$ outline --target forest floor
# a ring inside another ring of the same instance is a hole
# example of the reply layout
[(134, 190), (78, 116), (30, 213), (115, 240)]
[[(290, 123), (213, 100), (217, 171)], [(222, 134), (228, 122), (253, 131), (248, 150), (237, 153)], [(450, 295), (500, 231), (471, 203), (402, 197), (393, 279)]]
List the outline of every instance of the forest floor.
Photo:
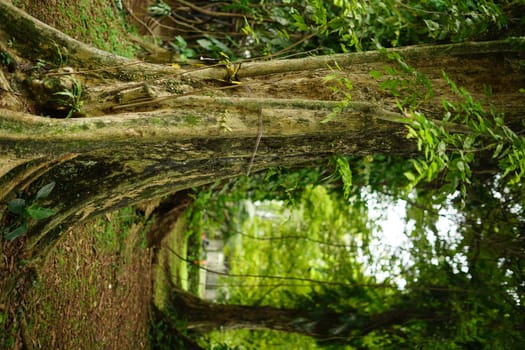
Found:
[[(11, 0), (15, 5), (39, 20), (61, 31), (78, 40), (92, 45), (100, 49), (126, 57), (133, 57), (137, 48), (128, 40), (129, 32), (135, 29), (128, 26), (125, 19), (121, 17), (115, 5), (116, 1), (108, 0)], [(148, 0), (140, 0), (145, 4)], [(123, 1), (128, 4), (131, 1)]]
[[(32, 277), (16, 275), (24, 271), (22, 255), (25, 238), (21, 237), (12, 242), (0, 241), (0, 291), (12, 290), (16, 296), (0, 297), (0, 334), (0, 348), (11, 349), (149, 349), (150, 306), (153, 298), (152, 281), (152, 251), (146, 248), (144, 235), (147, 225), (133, 209), (127, 208), (81, 224), (65, 232), (64, 236)], [(126, 28), (112, 0), (76, 1), (64, 0), (60, 1), (52, 0), (33, 1), (29, 0), (13, 0), (12, 3), (44, 22), (80, 40), (94, 45), (99, 48), (125, 56), (132, 56), (136, 49), (126, 38)]]
[(54, 349), (62, 348), (111, 349), (141, 349), (148, 348), (149, 309), (152, 296), (151, 251), (145, 247), (143, 230), (144, 226), (138, 223), (133, 209), (126, 209), (75, 227), (70, 230), (53, 251), (38, 272), (38, 278), (26, 296), (23, 307), (26, 323), (22, 328), (23, 343), (33, 348)]

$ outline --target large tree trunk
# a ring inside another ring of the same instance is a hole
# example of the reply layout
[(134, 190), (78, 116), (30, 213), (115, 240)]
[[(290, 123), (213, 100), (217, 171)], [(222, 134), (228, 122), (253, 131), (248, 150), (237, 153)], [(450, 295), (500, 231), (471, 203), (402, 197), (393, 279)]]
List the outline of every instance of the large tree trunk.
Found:
[[(49, 219), (39, 221), (29, 228), (28, 259), (44, 254), (56, 241), (63, 230), (73, 224), (111, 210), (217, 180), (264, 169), (273, 166), (307, 163), (335, 154), (365, 155), (378, 153), (408, 155), (415, 153), (415, 145), (405, 139), (404, 116), (399, 112), (393, 96), (379, 88), (379, 82), (369, 76), (371, 69), (381, 70), (386, 65), (397, 65), (383, 52), (369, 52), (281, 61), (243, 63), (238, 73), (243, 85), (226, 84), (220, 81), (228, 74), (225, 66), (184, 70), (129, 60), (96, 50), (74, 40), (36, 20), (5, 2), (0, 0), (0, 37), (14, 39), (12, 48), (2, 44), (1, 50), (9, 53), (15, 63), (0, 75), (2, 102), (0, 113), (0, 202), (4, 203), (19, 195), (29, 199), (45, 184), (55, 180), (57, 186), (44, 204), (58, 213)], [(387, 51), (401, 54), (409, 65), (426, 74), (432, 83), (434, 95), (419, 108), (432, 118), (440, 119), (440, 98), (454, 99), (442, 78), (441, 70), (445, 69), (451, 78), (476, 96), (482, 96), (484, 84), (493, 88), (492, 102), (512, 120), (518, 120), (525, 105), (519, 91), (525, 75), (518, 62), (523, 56), (523, 39), (514, 41), (416, 47)], [(343, 93), (332, 91), (333, 83), (322, 80), (335, 66), (342, 67), (338, 73), (353, 83), (352, 102), (330, 122), (323, 122), (342, 97)], [(63, 119), (68, 106), (58, 103), (56, 92), (71, 88), (77, 83), (81, 84), (83, 107), (73, 115), (84, 118)], [(34, 69), (38, 60), (46, 60), (50, 65), (63, 63), (66, 57), (69, 67)]]
[(169, 297), (170, 307), (167, 312), (174, 312), (179, 315), (183, 315), (187, 323), (187, 329), (199, 333), (207, 332), (219, 329), (225, 330), (240, 329), (263, 330), (273, 330), (300, 334), (312, 337), (321, 342), (346, 343), (354, 337), (361, 337), (373, 331), (387, 330), (396, 325), (400, 326), (409, 321), (426, 320), (430, 319), (436, 322), (442, 322), (448, 316), (429, 310), (418, 310), (417, 307), (392, 309), (384, 312), (365, 316), (357, 311), (337, 312), (326, 309), (313, 311), (298, 309), (289, 309), (266, 306), (253, 306), (210, 303), (172, 285), (173, 294)]

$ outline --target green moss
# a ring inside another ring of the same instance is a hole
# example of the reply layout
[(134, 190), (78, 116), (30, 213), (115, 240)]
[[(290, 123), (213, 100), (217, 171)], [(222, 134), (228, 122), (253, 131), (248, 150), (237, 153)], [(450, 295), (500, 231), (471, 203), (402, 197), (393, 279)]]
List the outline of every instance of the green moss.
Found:
[(85, 130), (89, 130), (90, 128), (88, 124), (81, 124), (80, 126), (80, 130), (85, 131)]
[(5, 120), (0, 119), (0, 130), (11, 133), (19, 134), (24, 132), (24, 128), (19, 123), (11, 121)]
[(149, 122), (154, 125), (158, 125), (162, 123), (162, 120), (156, 117), (153, 117), (149, 119)]
[[(111, 1), (97, 0), (92, 1), (86, 0), (82, 0), (77, 2), (57, 2), (56, 7), (52, 9), (46, 10), (55, 15), (54, 23), (49, 23), (67, 34), (81, 41), (92, 45), (100, 49), (126, 57), (134, 57), (137, 47), (134, 43), (127, 40), (127, 31), (136, 32), (125, 20), (125, 16), (115, 9)], [(35, 39), (35, 45), (38, 45), (38, 39)]]
[(97, 121), (96, 120), (95, 125), (98, 129), (103, 128), (107, 125), (102, 121)]
[(76, 133), (84, 131), (89, 130), (89, 125), (85, 124), (77, 124), (73, 125), (70, 125), (60, 130), (60, 134), (69, 134)]
[[(6, 27), (7, 27), (5, 32), (9, 33), (15, 38), (15, 48), (22, 49), (21, 56), (28, 57), (35, 57), (35, 54), (39, 51), (40, 45), (38, 33), (33, 22), (24, 18), (17, 18), (16, 20), (8, 16), (0, 10), (0, 21), (5, 23)], [(23, 42), (25, 45), (16, 45), (16, 42)]]
[(192, 115), (187, 115), (185, 116), (184, 117), (184, 122), (189, 125), (191, 126), (195, 126), (199, 124), (200, 123), (200, 119), (198, 116)]

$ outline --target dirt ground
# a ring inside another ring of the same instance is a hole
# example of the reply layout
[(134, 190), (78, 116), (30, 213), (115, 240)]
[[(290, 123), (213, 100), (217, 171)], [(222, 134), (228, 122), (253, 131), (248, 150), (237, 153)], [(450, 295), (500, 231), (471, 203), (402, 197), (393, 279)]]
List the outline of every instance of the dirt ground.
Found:
[(66, 234), (39, 273), (39, 279), (30, 290), (25, 303), (25, 307), (27, 327), (24, 342), (37, 349), (141, 349), (148, 348), (149, 307), (152, 296), (151, 269), (151, 255), (149, 250), (141, 247), (140, 226), (125, 227), (114, 223), (120, 221), (119, 214), (114, 214), (75, 228)]

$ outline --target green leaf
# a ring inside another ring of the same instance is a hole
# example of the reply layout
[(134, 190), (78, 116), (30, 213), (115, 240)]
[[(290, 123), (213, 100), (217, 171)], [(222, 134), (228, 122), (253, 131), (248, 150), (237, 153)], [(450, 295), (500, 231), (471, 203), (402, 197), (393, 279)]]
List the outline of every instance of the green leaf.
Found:
[(212, 51), (213, 51), (213, 44), (210, 40), (204, 39), (198, 39), (197, 42), (200, 46), (207, 50)]
[(59, 95), (68, 97), (72, 99), (76, 98), (75, 97), (75, 96), (72, 92), (68, 91), (62, 91), (54, 93), (54, 95)]
[(436, 22), (432, 20), (425, 19), (424, 21), (429, 31), (432, 32), (439, 30), (440, 26), (439, 23)]
[(5, 239), (12, 241), (13, 240), (17, 238), (26, 232), (27, 232), (28, 227), (27, 226), (27, 222), (23, 222), (21, 226), (5, 235)]
[(371, 70), (369, 73), (372, 78), (377, 79), (381, 78), (383, 75), (380, 71), (376, 70)]
[(149, 6), (148, 9), (148, 14), (152, 16), (153, 17), (159, 17), (168, 16), (171, 14), (172, 10), (170, 6), (162, 1), (157, 1), (156, 3)]
[(502, 143), (500, 143), (497, 145), (492, 157), (493, 159), (498, 157), (498, 156), (501, 152), (503, 149), (504, 144)]
[(183, 37), (179, 35), (177, 35), (174, 39), (172, 43), (173, 46), (178, 49), (183, 50), (187, 47), (187, 43)]
[(431, 162), (428, 168), (427, 173), (427, 179), (426, 177), (427, 182), (429, 182), (435, 177), (439, 170), (439, 168), (438, 163), (434, 161), (435, 162)]
[(447, 144), (443, 141), (440, 141), (438, 144), (437, 148), (437, 152), (440, 157), (444, 155), (445, 155), (446, 151)]
[(18, 198), (11, 200), (8, 204), (8, 210), (12, 213), (19, 215), (23, 215), (25, 208), (26, 204), (25, 200), (20, 198)]
[(27, 208), (27, 211), (30, 217), (36, 220), (46, 219), (55, 214), (55, 211), (51, 209), (47, 208), (40, 207), (38, 206), (32, 205)]
[(337, 115), (338, 114), (337, 111), (333, 111), (328, 114), (327, 115), (324, 119), (319, 122), (321, 123), (327, 123), (333, 120)]
[(219, 40), (215, 38), (210, 36), (209, 38), (215, 46), (216, 47), (222, 52), (225, 53), (228, 57), (232, 57), (233, 56), (233, 52), (231, 50), (226, 44)]
[(414, 182), (416, 179), (415, 175), (411, 172), (407, 171), (408, 172), (404, 172), (404, 176), (411, 182)]
[(327, 75), (322, 78), (324, 82), (325, 81), (328, 82), (333, 80), (338, 79), (338, 75), (335, 73), (331, 73)]
[(475, 139), (472, 137), (467, 136), (464, 141), (463, 144), (463, 148), (464, 150), (468, 150), (472, 148), (473, 142), (474, 144)]
[(337, 170), (343, 182), (344, 196), (344, 197), (349, 199), (352, 186), (352, 172), (347, 158), (340, 156), (336, 158), (337, 168)]
[[(414, 138), (418, 139), (418, 135), (415, 129), (408, 125), (406, 126), (408, 130), (406, 137), (407, 139)], [(414, 124), (416, 123), (418, 122), (414, 122)]]
[(464, 165), (463, 161), (458, 161), (456, 164), (457, 169), (461, 172), (465, 172), (465, 163)]
[(294, 12), (292, 15), (292, 17), (295, 21), (294, 25), (300, 30), (303, 31), (308, 31), (309, 27), (306, 25), (304, 17), (301, 16), (298, 12)]
[(54, 188), (56, 183), (53, 181), (52, 181), (41, 188), (37, 193), (36, 197), (37, 201), (39, 199), (45, 198), (51, 193)]
[(412, 164), (413, 164), (414, 167), (419, 175), (423, 175), (426, 171), (427, 167), (427, 165), (424, 161), (418, 160), (414, 160)]

